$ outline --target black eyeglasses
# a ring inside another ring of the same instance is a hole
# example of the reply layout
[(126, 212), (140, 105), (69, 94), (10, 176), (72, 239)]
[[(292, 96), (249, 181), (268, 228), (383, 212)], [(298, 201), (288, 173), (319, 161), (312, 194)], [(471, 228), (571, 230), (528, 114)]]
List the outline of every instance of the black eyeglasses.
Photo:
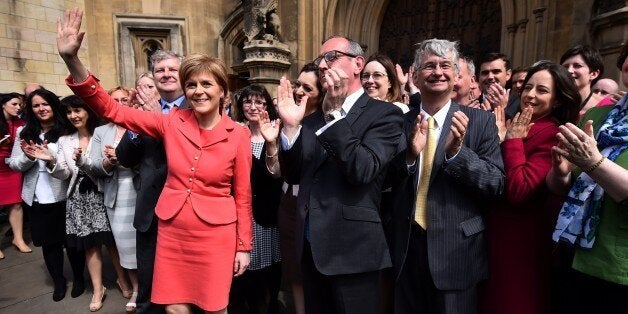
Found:
[(327, 63), (331, 63), (333, 62), (342, 56), (348, 56), (354, 58), (358, 56), (358, 55), (348, 53), (336, 50), (331, 50), (317, 57), (313, 62), (317, 67), (319, 66), (321, 61), (324, 59)]

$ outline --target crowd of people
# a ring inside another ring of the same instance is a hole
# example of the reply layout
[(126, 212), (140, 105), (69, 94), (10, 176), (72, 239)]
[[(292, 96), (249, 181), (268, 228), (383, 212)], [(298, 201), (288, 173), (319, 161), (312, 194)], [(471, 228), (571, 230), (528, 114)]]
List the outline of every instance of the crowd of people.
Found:
[[(107, 91), (80, 60), (82, 11), (72, 8), (58, 21), (57, 48), (70, 73), (65, 81), (74, 94), (61, 98), (40, 85), (28, 85), (24, 93), (0, 94), (3, 114), (0, 118), (0, 187), (0, 205), (8, 210), (14, 245), (21, 253), (33, 252), (22, 236), (24, 210), (28, 215), (32, 244), (42, 248), (45, 263), (54, 284), (53, 301), (61, 301), (66, 295), (67, 281), (63, 273), (64, 249), (73, 273), (71, 297), (83, 295), (86, 265), (93, 290), (89, 311), (99, 311), (107, 293), (102, 274), (102, 247), (106, 246), (117, 276), (116, 285), (128, 302), (119, 309), (139, 313), (280, 313), (279, 294), (283, 281), (291, 291), (295, 313), (609, 313), (628, 306), (628, 98), (612, 79), (603, 78), (604, 65), (597, 49), (581, 44), (566, 51), (559, 61), (540, 60), (526, 68), (512, 69), (507, 55), (497, 52), (484, 55), (478, 63), (458, 49), (458, 42), (433, 38), (418, 43), (408, 73), (381, 52), (367, 57), (360, 43), (338, 35), (324, 40), (317, 58), (303, 67), (295, 80), (281, 79), (275, 99), (264, 86), (254, 85), (230, 91), (227, 70), (222, 60), (203, 54), (182, 55), (161, 49), (151, 56), (151, 72), (141, 74), (132, 88), (117, 86)], [(617, 62), (623, 85), (628, 87), (628, 45), (624, 43)]]

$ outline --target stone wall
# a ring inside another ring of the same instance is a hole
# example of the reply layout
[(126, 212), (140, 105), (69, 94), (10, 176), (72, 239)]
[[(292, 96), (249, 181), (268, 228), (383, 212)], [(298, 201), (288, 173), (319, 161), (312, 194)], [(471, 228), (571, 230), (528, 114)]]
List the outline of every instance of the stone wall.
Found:
[[(0, 92), (22, 92), (27, 82), (36, 82), (61, 95), (66, 95), (70, 93), (69, 89), (65, 86), (64, 80), (68, 73), (67, 69), (58, 55), (56, 47), (56, 21), (66, 8), (75, 7), (83, 7), (83, 0), (2, 0), (0, 4)], [(86, 40), (80, 56), (85, 57), (88, 49)]]

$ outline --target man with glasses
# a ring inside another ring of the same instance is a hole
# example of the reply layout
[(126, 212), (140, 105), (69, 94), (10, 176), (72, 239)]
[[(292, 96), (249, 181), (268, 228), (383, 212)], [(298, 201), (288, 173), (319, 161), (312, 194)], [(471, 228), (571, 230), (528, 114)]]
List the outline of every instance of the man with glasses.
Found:
[(407, 113), (404, 128), (407, 138), (400, 152), (391, 163), (388, 176), (393, 180), (392, 254), (395, 271), (395, 313), (475, 313), (477, 301), (476, 284), (487, 277), (487, 259), (484, 241), (484, 223), (482, 212), (487, 206), (487, 202), (502, 193), (504, 182), (503, 166), (494, 115), (488, 112), (460, 105), (450, 99), (459, 69), (457, 46), (454, 42), (438, 39), (431, 39), (421, 42), (415, 53), (413, 81), (421, 93), (422, 100), (420, 108), (416, 108)]
[(400, 109), (388, 103), (370, 98), (361, 87), (360, 74), (364, 66), (363, 50), (358, 43), (348, 38), (336, 36), (325, 40), (315, 61), (319, 71), (319, 78), (326, 92), (321, 110), (304, 117), (307, 97), (303, 97), (298, 105), (294, 102), (289, 81), (282, 77), (278, 91), (278, 107), (283, 126), (282, 136), (282, 172), (289, 182), (300, 185), (297, 203), (298, 213), (296, 232), (297, 257), (302, 265), (306, 309), (308, 313), (379, 313), (380, 270), (392, 266), (379, 213), (382, 185), (387, 165), (394, 155), (401, 133), (402, 118)]

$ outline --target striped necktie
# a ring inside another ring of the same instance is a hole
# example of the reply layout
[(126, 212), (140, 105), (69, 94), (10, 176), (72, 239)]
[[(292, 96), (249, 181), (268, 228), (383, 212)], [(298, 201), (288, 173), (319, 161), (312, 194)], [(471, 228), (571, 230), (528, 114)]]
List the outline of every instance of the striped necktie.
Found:
[(437, 142), (433, 116), (427, 119), (428, 123), (427, 139), (421, 160), (421, 173), (420, 180), (418, 184), (417, 195), (415, 205), (415, 221), (425, 230), (427, 230), (427, 196), (429, 188), (429, 185)]

